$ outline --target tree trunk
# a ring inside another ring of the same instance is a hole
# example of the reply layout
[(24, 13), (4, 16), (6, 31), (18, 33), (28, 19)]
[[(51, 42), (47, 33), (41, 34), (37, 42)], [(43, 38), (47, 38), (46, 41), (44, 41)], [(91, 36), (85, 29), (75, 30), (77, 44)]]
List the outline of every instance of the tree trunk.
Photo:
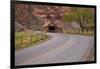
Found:
[(79, 18), (79, 24), (81, 28), (81, 31), (84, 32), (84, 28), (80, 17)]

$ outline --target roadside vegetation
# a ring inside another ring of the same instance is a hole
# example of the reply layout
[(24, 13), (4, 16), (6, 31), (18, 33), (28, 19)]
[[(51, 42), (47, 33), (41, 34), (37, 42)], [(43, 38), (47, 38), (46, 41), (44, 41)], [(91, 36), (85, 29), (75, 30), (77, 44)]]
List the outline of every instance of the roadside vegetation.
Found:
[(16, 50), (25, 48), (31, 46), (33, 46), (44, 41), (48, 40), (49, 36), (46, 34), (42, 32), (15, 32), (15, 48)]
[(71, 8), (72, 10), (69, 14), (65, 14), (64, 16), (64, 20), (66, 23), (70, 23), (74, 22), (78, 24), (80, 27), (80, 29), (75, 29), (64, 31), (67, 33), (72, 34), (76, 34), (89, 35), (94, 35), (95, 27), (95, 16), (94, 9), (92, 8), (87, 8), (73, 7), (75, 8)]
[(82, 32), (81, 30), (76, 30), (72, 29), (74, 30), (68, 30), (63, 33), (70, 34), (74, 34), (83, 35), (90, 36), (94, 36), (95, 32), (94, 34), (94, 31), (86, 31)]

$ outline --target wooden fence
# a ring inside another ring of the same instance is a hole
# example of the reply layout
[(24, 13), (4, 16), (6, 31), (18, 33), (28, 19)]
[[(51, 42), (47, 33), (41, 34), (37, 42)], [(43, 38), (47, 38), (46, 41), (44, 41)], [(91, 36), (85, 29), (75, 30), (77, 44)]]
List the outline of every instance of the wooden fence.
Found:
[(15, 39), (15, 48), (17, 49), (18, 48), (22, 48), (28, 46), (32, 44), (35, 44), (40, 42), (48, 38), (48, 34), (47, 36), (46, 33), (34, 33), (36, 34), (32, 33), (31, 33), (27, 35), (24, 33), (22, 33), (19, 37), (19, 39)]

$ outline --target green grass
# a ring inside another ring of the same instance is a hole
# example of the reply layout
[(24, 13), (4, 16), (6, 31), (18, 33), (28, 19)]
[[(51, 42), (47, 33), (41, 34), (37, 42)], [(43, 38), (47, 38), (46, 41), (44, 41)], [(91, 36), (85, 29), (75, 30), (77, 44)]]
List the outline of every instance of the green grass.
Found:
[(93, 36), (94, 35), (94, 31), (86, 31), (82, 32), (81, 30), (68, 30), (64, 32), (67, 34), (76, 34), (80, 35)]
[(21, 49), (32, 46), (47, 40), (49, 37), (49, 36), (44, 33), (40, 33), (30, 32), (15, 32), (15, 49), (17, 50)]
[(94, 32), (92, 31), (88, 31), (90, 32), (83, 32), (82, 35), (91, 36), (95, 35), (94, 34)]

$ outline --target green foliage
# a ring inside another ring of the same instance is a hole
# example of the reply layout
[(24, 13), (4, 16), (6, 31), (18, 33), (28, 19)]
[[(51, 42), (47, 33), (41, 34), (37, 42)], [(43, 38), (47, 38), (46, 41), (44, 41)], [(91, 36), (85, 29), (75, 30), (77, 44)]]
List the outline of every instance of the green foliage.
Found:
[[(65, 22), (70, 23), (70, 22), (75, 22), (79, 24), (82, 30), (84, 30), (85, 27), (88, 25), (89, 26), (89, 25), (92, 25), (91, 27), (95, 27), (93, 26), (94, 25), (94, 9), (93, 8), (80, 8), (80, 7), (74, 7), (74, 8), (71, 8), (71, 12), (70, 13), (67, 13), (64, 15), (64, 20), (65, 20)], [(88, 25), (88, 24), (90, 24)]]
[(64, 17), (65, 22), (70, 22), (78, 20), (76, 18), (76, 14), (72, 13), (70, 14), (65, 14)]

